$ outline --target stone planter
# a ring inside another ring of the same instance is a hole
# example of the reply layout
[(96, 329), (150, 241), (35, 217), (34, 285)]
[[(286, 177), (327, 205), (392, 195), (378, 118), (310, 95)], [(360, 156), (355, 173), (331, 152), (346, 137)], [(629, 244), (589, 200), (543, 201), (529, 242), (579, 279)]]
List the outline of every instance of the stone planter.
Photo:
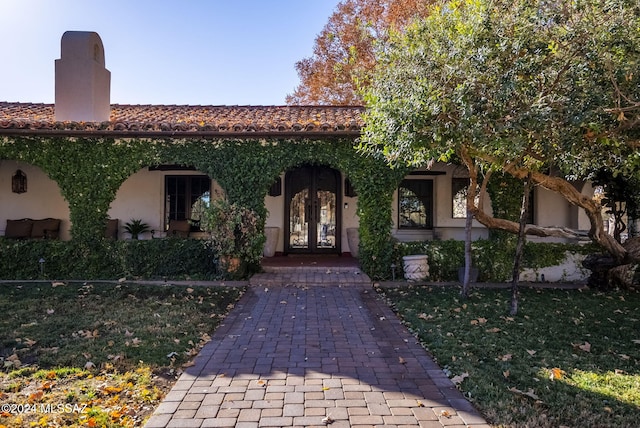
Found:
[(429, 274), (428, 255), (409, 255), (403, 257), (404, 278), (410, 281), (421, 281), (425, 279)]
[(359, 254), (359, 229), (354, 227), (346, 229), (347, 235), (347, 239), (350, 252), (353, 257), (357, 258)]
[(276, 254), (276, 249), (279, 237), (279, 227), (265, 227), (265, 234), (266, 240), (264, 246), (263, 253), (264, 257), (272, 257)]

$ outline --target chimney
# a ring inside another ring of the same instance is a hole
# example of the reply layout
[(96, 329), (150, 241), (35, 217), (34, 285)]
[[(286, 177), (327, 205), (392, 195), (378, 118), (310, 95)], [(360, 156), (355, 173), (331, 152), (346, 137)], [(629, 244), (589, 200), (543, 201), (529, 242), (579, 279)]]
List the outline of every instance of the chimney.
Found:
[(63, 34), (61, 41), (61, 58), (55, 61), (55, 121), (97, 122), (108, 121), (110, 117), (110, 72), (105, 67), (105, 61), (103, 44), (99, 35), (94, 32), (68, 31)]

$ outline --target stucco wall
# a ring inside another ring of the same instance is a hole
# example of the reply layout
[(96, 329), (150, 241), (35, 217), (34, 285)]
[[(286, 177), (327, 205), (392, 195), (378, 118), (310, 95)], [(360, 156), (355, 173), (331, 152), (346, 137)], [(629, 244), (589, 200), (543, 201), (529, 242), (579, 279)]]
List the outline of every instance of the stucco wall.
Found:
[[(156, 236), (160, 236), (165, 229), (164, 222), (165, 209), (164, 205), (165, 185), (165, 175), (201, 175), (205, 173), (197, 171), (151, 171), (146, 168), (134, 174), (125, 181), (117, 192), (115, 200), (111, 204), (108, 214), (111, 219), (119, 219), (120, 228), (119, 233), (119, 238), (129, 238), (128, 234), (123, 231), (124, 225), (132, 219), (140, 219), (147, 224), (156, 232)], [(224, 194), (217, 183), (212, 179), (212, 194)], [(139, 239), (149, 239), (152, 234), (146, 233)]]
[[(60, 189), (56, 182), (52, 180), (38, 167), (21, 162), (5, 160), (0, 160), (0, 235), (5, 235), (6, 219), (16, 219), (29, 218), (33, 219), (54, 218), (61, 219), (60, 234), (60, 239), (66, 240), (70, 239), (69, 206), (62, 196)], [(11, 180), (17, 169), (22, 170), (27, 177), (27, 192), (21, 194), (13, 193), (11, 189)]]
[[(463, 171), (453, 165), (437, 164), (430, 171), (432, 175), (411, 175), (404, 178), (411, 180), (419, 180), (424, 179), (433, 181), (433, 230), (398, 229), (398, 191), (394, 192), (393, 201), (393, 226), (392, 233), (394, 237), (403, 242), (434, 239), (440, 239), (445, 240), (450, 239), (463, 240), (465, 236), (465, 218), (453, 218), (452, 189), (452, 177), (464, 177)], [(472, 239), (487, 238), (488, 234), (487, 229), (474, 219), (472, 233)], [(491, 212), (490, 201), (486, 201), (487, 211)]]

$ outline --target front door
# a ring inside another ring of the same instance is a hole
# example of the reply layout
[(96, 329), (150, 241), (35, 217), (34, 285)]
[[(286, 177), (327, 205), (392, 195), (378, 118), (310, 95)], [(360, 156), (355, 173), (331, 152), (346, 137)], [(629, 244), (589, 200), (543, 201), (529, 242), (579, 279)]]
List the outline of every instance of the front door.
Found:
[(285, 240), (285, 251), (291, 253), (340, 253), (340, 212), (338, 208), (340, 203), (340, 172), (331, 168), (314, 165), (305, 165), (289, 171), (285, 177), (285, 223), (286, 227)]

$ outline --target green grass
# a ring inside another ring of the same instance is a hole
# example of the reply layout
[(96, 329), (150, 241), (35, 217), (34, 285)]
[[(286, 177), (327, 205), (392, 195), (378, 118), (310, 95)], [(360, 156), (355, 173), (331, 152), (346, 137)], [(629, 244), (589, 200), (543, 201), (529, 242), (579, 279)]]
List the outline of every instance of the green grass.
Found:
[(509, 317), (509, 290), (474, 290), (468, 300), (460, 300), (458, 289), (435, 287), (409, 287), (393, 289), (380, 289), (394, 309), (451, 378), (463, 379), (458, 386), (493, 425), (507, 427), (637, 427), (640, 420), (640, 292), (602, 292), (583, 290), (521, 290), (519, 315)]
[(126, 283), (55, 283), (0, 284), (0, 402), (20, 404), (72, 404), (87, 405), (83, 412), (52, 414), (0, 414), (0, 427), (39, 426), (91, 426), (124, 427), (140, 426), (181, 371), (198, 352), (242, 293), (243, 289), (227, 287), (192, 287), (138, 285)]

